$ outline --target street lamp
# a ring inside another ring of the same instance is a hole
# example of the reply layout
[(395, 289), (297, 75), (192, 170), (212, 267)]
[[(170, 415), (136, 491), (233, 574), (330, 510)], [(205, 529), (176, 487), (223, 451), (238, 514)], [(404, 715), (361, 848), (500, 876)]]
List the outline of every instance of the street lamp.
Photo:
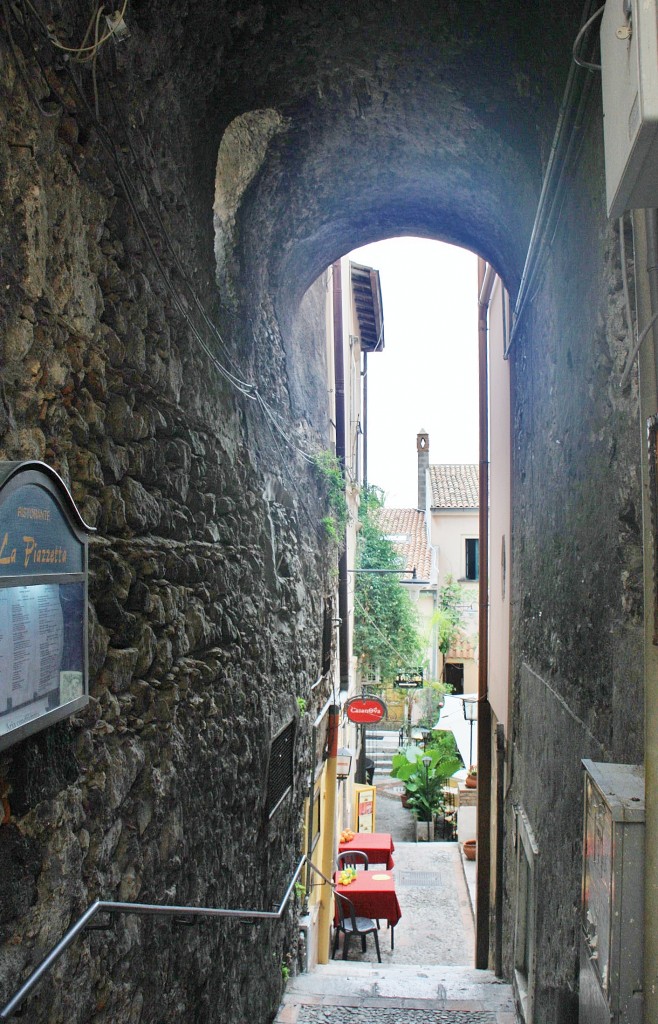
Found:
[(472, 751), (473, 723), (477, 720), (477, 699), (462, 698), (463, 706), (463, 712), (465, 720), (469, 722), (470, 728), (469, 762), (469, 766), (473, 764)]
[(352, 760), (353, 756), (352, 751), (348, 748), (342, 748), (337, 752), (336, 767), (336, 776), (338, 781), (346, 781), (350, 774)]
[(428, 755), (426, 755), (421, 759), (425, 769), (426, 785), (426, 790), (428, 806), (427, 833), (427, 841), (430, 842), (430, 820), (432, 816), (431, 804), (429, 788), (429, 767), (432, 762), (432, 758)]

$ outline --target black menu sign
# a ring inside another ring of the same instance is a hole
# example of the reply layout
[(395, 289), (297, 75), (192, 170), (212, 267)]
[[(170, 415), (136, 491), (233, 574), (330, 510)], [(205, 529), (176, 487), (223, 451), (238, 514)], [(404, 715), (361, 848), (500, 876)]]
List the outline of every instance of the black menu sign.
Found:
[(0, 463), (0, 749), (74, 712), (88, 702), (87, 661), (87, 537), (88, 531), (64, 483), (53, 470), (41, 463)]

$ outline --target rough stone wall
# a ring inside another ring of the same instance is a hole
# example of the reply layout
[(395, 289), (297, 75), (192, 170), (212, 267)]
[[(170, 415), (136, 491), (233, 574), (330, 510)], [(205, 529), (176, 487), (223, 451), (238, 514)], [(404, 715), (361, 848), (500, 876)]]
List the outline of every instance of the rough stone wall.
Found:
[[(30, 89), (42, 105), (41, 114), (16, 67), (4, 22), (0, 42), (1, 289), (0, 459), (43, 458), (67, 480), (86, 520), (98, 530), (90, 545), (90, 706), (83, 713), (0, 754), (0, 786), (12, 813), (0, 830), (0, 999), (6, 998), (93, 899), (272, 909), (282, 896), (297, 858), (308, 739), (305, 715), (298, 724), (295, 791), (269, 823), (263, 811), (270, 737), (287, 721), (299, 718), (296, 696), (306, 697), (319, 674), (323, 597), (333, 585), (328, 576), (333, 560), (316, 528), (325, 508), (321, 484), (269, 425), (261, 410), (222, 378), (195, 338), (184, 308), (210, 348), (253, 380), (284, 421), (288, 409), (284, 357), (266, 312), (245, 327), (240, 317), (222, 322), (213, 285), (212, 178), (199, 179), (199, 147), (184, 91), (177, 92), (175, 67), (165, 81), (166, 54), (146, 47), (132, 106), (128, 66), (118, 73), (114, 60), (139, 60), (139, 46), (102, 60), (98, 76), (101, 120), (113, 142), (106, 147), (63, 64), (44, 41), (37, 46), (49, 81), (40, 74), (20, 23), (11, 26)], [(282, 970), (297, 943), (292, 913), (279, 924), (206, 923), (190, 928), (130, 916), (77, 942), (28, 1004), (30, 1022), (266, 1021), (279, 1004)], [(224, 351), (196, 313), (183, 273), (226, 333)], [(55, 27), (79, 41), (84, 31), (54, 11)], [(89, 68), (76, 70), (93, 105)], [(206, 166), (216, 157), (218, 140), (207, 140)], [(132, 24), (137, 44), (146, 40), (144, 27)], [(114, 78), (122, 95), (110, 95)]]
[[(583, 758), (641, 764), (643, 756), (643, 640), (640, 468), (641, 443), (636, 374), (623, 390), (619, 385), (631, 345), (624, 314), (618, 225), (608, 223), (604, 206), (600, 95), (593, 88), (577, 145), (578, 160), (569, 164), (561, 197), (562, 211), (529, 307), (512, 352), (513, 396), (513, 711), (510, 758), (511, 787), (507, 824), (507, 894), (514, 904), (513, 804), (524, 808), (539, 844), (537, 887), (537, 1024), (567, 1024), (577, 1017), (577, 961), (582, 843)], [(513, 935), (513, 904), (506, 934)], [(511, 969), (509, 941), (507, 967)]]
[[(266, 906), (282, 892), (297, 847), (300, 799), (294, 799), (268, 827), (260, 814), (268, 738), (294, 711), (318, 672), (322, 597), (330, 587), (317, 533), (319, 489), (256, 404), (215, 373), (182, 311), (187, 310), (205, 339), (289, 421), (288, 358), (306, 360), (292, 376), (295, 412), (308, 410), (322, 375), (309, 325), (319, 321), (313, 297), (299, 310), (305, 288), (336, 258), (358, 243), (410, 231), (467, 244), (493, 261), (513, 295), (518, 286), (577, 22), (573, 3), (431, 2), (281, 0), (275, 3), (136, 1), (130, 5), (130, 40), (104, 54), (98, 75), (101, 120), (117, 148), (94, 129), (91, 66), (78, 69), (90, 110), (34, 25), (31, 40), (17, 21), (24, 4), (2, 5), (23, 56), (16, 65), (3, 22), (1, 35), (0, 458), (43, 457), (62, 473), (98, 534), (92, 545), (91, 706), (86, 713), (10, 750), (0, 761), (0, 776), (14, 816), (0, 828), (1, 986), (8, 991), (94, 896)], [(575, 751), (635, 761), (640, 751), (638, 441), (635, 394), (617, 388), (625, 346), (616, 238), (603, 213), (599, 109), (592, 108), (562, 202), (562, 216), (514, 354), (514, 705), (511, 800), (523, 803), (542, 846), (538, 1023), (567, 1021), (573, 1003), (580, 844), (580, 778)], [(129, 918), (113, 934), (97, 933), (72, 948), (28, 1011), (36, 1021), (265, 1021), (275, 1005), (293, 927), (210, 925), (187, 929)], [(271, 111), (280, 126), (246, 177), (240, 203), (225, 203), (220, 272), (233, 290), (217, 295), (212, 213), (218, 148), (225, 127), (253, 111)], [(35, 6), (70, 43), (82, 39), (90, 11), (40, 0)], [(224, 332), (224, 348), (196, 317), (188, 279)], [(43, 108), (39, 114), (17, 66)], [(306, 764), (302, 740), (296, 779)]]

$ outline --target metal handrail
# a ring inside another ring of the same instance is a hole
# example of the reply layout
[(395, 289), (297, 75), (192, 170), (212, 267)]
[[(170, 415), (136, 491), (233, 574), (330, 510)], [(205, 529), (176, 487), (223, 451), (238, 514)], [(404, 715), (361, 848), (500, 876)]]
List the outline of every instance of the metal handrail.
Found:
[(194, 918), (210, 918), (223, 917), (247, 920), (280, 920), (282, 916), (305, 863), (328, 884), (334, 889), (335, 885), (306, 855), (302, 855), (278, 909), (272, 911), (131, 903), (97, 900), (91, 904), (35, 969), (14, 995), (0, 1011), (0, 1021), (7, 1020), (14, 1015), (25, 1000), (64, 952), (82, 932), (93, 927), (90, 923), (98, 913), (117, 914), (135, 914), (149, 916), (160, 916)]

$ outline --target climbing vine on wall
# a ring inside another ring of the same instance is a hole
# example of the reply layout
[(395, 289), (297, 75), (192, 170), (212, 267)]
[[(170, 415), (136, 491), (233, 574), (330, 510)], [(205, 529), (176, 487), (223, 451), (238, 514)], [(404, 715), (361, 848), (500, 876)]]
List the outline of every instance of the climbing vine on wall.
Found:
[[(400, 669), (422, 663), (424, 655), (424, 647), (415, 608), (400, 581), (402, 577), (394, 572), (357, 572), (355, 582), (354, 650), (358, 660), (362, 678), (378, 678), (385, 683), (391, 681)], [(360, 527), (357, 544), (357, 570), (394, 570), (403, 568), (403, 563), (392, 542), (387, 539), (379, 523), (378, 513), (383, 505), (381, 493), (371, 486), (362, 492), (359, 510)]]

